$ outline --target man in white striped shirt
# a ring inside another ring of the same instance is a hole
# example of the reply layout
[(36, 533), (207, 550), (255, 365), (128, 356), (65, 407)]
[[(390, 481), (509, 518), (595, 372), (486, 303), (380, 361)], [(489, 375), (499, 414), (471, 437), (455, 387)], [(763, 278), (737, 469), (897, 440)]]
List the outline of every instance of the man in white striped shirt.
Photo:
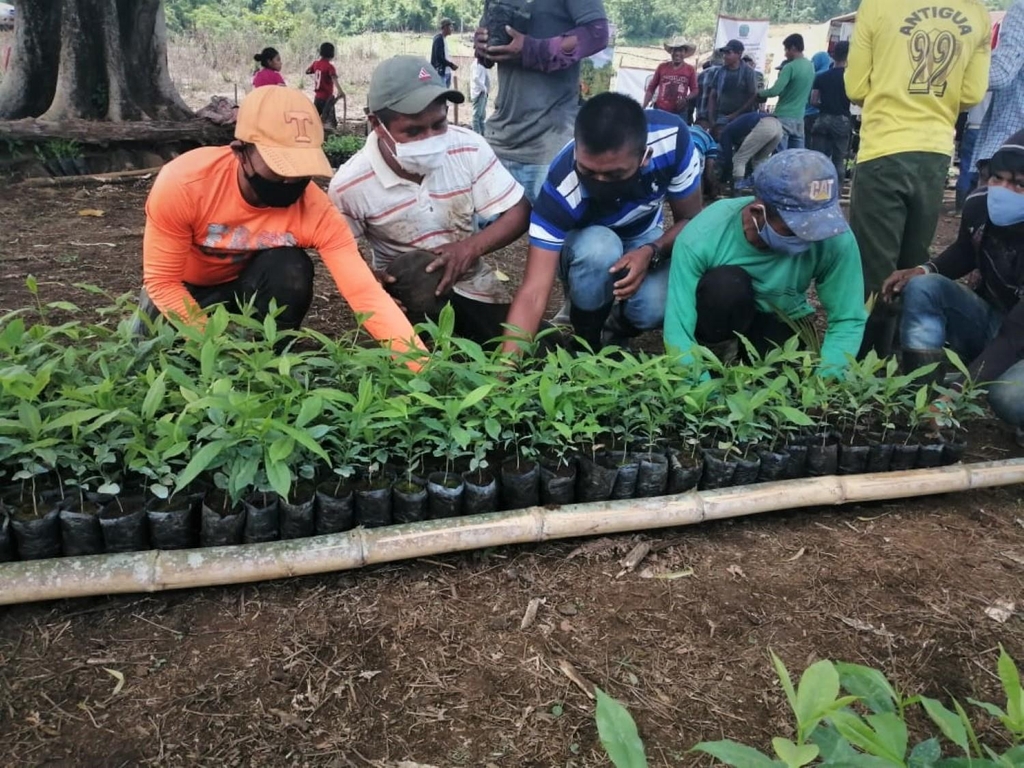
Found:
[[(329, 197), (345, 216), (355, 237), (366, 237), (372, 249), (372, 265), (379, 276), (398, 255), (420, 250), (434, 251), (438, 258), (427, 267), (427, 272), (445, 271), (436, 291), (438, 296), (449, 294), (456, 312), (456, 331), (481, 341), (500, 333), (509, 298), (493, 267), (481, 258), (517, 240), (527, 229), (530, 207), (523, 190), (502, 165), (484, 139), (470, 130), (447, 124), (447, 102), (463, 102), (462, 94), (448, 88), (427, 61), (413, 56), (397, 56), (380, 64), (371, 78), (368, 115), (372, 128), (364, 147), (339, 170), (330, 184)], [(478, 229), (478, 221), (492, 221), (486, 228)]]
[[(530, 219), (530, 243), (524, 280), (511, 305), (507, 322), (529, 337), (537, 332), (556, 276), (562, 281), (570, 304), (570, 317), (575, 333), (595, 350), (601, 346), (601, 331), (618, 301), (616, 324), (627, 336), (662, 327), (668, 284), (668, 262), (676, 236), (701, 209), (701, 159), (681, 118), (658, 110), (643, 110), (637, 101), (618, 93), (604, 93), (590, 99), (580, 110), (575, 126), (575, 138), (555, 158)], [(663, 205), (667, 199), (673, 215), (672, 227), (664, 228)], [(517, 347), (515, 338), (506, 341), (507, 350)]]

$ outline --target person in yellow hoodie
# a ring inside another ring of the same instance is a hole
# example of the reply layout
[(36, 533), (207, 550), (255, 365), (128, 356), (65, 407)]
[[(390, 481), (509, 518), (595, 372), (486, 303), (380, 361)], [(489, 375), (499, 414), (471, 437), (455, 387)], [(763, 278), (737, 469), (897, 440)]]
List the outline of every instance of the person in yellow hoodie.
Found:
[[(851, 101), (863, 107), (860, 145), (851, 194), (850, 224), (861, 250), (866, 298), (879, 292), (882, 283), (893, 270), (924, 264), (937, 224), (954, 144), (954, 127), (958, 114), (981, 101), (987, 90), (990, 53), (990, 26), (988, 10), (976, 0), (863, 0), (858, 12), (845, 77), (846, 93)], [(872, 348), (884, 356), (891, 353), (896, 321), (894, 308), (880, 300), (866, 327), (862, 353)]]

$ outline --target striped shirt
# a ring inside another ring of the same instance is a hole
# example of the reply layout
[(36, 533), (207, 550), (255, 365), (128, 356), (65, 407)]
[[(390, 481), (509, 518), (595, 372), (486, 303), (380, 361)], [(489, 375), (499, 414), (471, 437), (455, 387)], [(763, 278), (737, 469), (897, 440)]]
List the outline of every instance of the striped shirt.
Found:
[[(472, 130), (450, 125), (447, 130), (448, 150), (444, 163), (418, 184), (397, 175), (383, 159), (375, 132), (369, 135), (364, 147), (337, 171), (329, 186), (329, 197), (345, 217), (355, 237), (366, 237), (372, 249), (374, 269), (385, 269), (398, 254), (419, 250), (428, 250), (469, 237), (477, 231), (476, 221), (494, 218), (515, 206), (525, 192), (499, 161), (487, 142)], [(507, 300), (506, 290), (494, 276), (494, 270), (483, 259), (454, 286), (456, 292), (469, 298), (493, 303)]]
[(619, 201), (614, 210), (594, 206), (582, 185), (575, 169), (575, 144), (571, 141), (556, 157), (531, 215), (530, 244), (548, 250), (560, 250), (569, 232), (591, 226), (609, 227), (624, 240), (636, 238), (663, 223), (663, 201), (685, 198), (700, 188), (702, 159), (695, 147), (687, 127), (679, 117), (657, 110), (646, 110), (648, 129), (647, 144), (651, 151), (651, 158), (641, 173), (640, 186), (644, 194), (636, 199)]

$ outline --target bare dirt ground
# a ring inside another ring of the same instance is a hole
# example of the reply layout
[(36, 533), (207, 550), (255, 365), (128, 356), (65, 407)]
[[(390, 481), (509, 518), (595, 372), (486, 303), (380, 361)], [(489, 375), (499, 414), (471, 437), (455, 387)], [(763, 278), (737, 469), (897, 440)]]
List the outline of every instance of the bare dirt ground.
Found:
[[(379, 766), (410, 759), (439, 766), (605, 766), (587, 696), (563, 671), (567, 661), (584, 684), (597, 684), (626, 703), (636, 717), (653, 766), (707, 765), (686, 750), (701, 739), (740, 738), (764, 748), (774, 734), (788, 733), (785, 703), (766, 654), (771, 647), (797, 672), (819, 657), (878, 665), (905, 691), (995, 700), (998, 683), (993, 673), (998, 643), (1024, 661), (1024, 624), (1019, 613), (999, 624), (983, 612), (996, 600), (1024, 601), (1024, 513), (1020, 486), (876, 505), (800, 511), (609, 539), (505, 548), (327, 576), (236, 587), (0, 608), (0, 761), (5, 766)], [(91, 306), (104, 301), (70, 287), (78, 281), (96, 284), (115, 294), (138, 290), (146, 181), (135, 185), (83, 190), (41, 190), (10, 186), (0, 191), (0, 312), (31, 303), (23, 279), (36, 275), (44, 300), (64, 299)], [(1001, 426), (987, 421), (971, 430), (969, 460), (1021, 456)], [(325, 332), (352, 322), (328, 277), (321, 272), (310, 322)], [(641, 539), (654, 545), (638, 572), (619, 576), (619, 559)], [(520, 244), (502, 254), (502, 268), (517, 282), (525, 252)], [(519, 629), (530, 599), (545, 600), (532, 627)], [(693, 574), (673, 579), (642, 577), (647, 566)], [(950, 217), (939, 234), (944, 243), (956, 232)], [(105, 211), (102, 219), (78, 215), (85, 208)]]

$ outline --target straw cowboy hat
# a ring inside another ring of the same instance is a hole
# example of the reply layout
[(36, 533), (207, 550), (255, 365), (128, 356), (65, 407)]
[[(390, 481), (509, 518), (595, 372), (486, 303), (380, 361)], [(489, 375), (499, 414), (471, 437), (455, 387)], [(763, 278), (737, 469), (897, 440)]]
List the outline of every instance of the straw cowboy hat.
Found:
[(664, 43), (664, 47), (667, 52), (671, 52), (673, 49), (682, 48), (687, 56), (692, 55), (696, 50), (696, 46), (681, 37), (673, 37)]

